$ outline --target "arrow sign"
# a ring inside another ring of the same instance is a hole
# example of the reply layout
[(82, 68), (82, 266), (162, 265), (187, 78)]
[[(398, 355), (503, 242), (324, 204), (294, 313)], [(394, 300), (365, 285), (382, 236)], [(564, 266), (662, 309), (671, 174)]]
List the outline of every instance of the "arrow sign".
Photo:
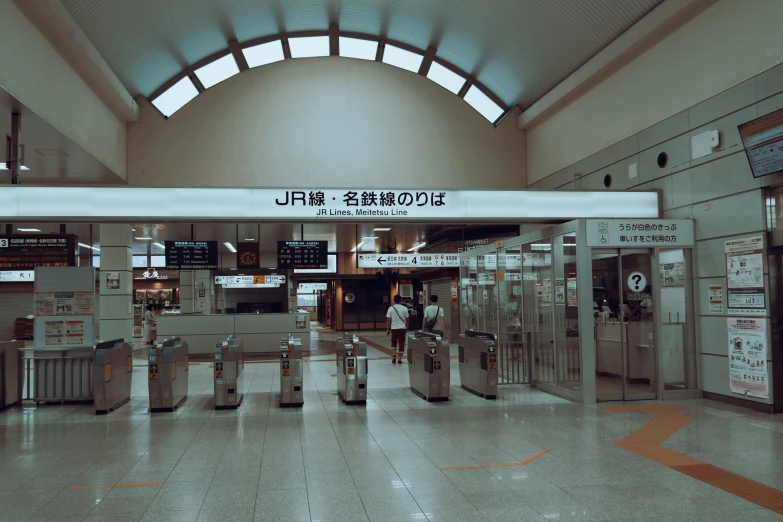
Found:
[(377, 260), (377, 261), (379, 265), (383, 265), (383, 264), (385, 261), (386, 260), (381, 257), (380, 256)]

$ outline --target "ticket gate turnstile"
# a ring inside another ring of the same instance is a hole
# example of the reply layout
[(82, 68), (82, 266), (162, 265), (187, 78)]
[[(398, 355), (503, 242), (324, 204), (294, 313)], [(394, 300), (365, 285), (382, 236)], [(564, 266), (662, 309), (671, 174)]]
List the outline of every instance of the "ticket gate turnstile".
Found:
[(442, 337), (438, 334), (418, 331), (408, 337), (408, 350), (407, 354), (410, 388), (413, 392), (429, 402), (440, 401), (447, 401), (449, 397), (450, 377), (450, 356), (447, 343), (443, 348)]
[(280, 346), (280, 392), (279, 403), (281, 407), (297, 407), (303, 405), (303, 381), (302, 348), (301, 339), (290, 337), (281, 341)]
[(367, 396), (367, 381), (368, 367), (366, 343), (359, 341), (358, 337), (346, 334), (337, 341), (336, 354), (338, 395), (344, 404), (366, 404)]
[(121, 339), (98, 343), (96, 346), (93, 360), (92, 371), (93, 395), (96, 414), (107, 414), (129, 401), (131, 392), (132, 374), (132, 346)]
[(149, 389), (150, 412), (172, 412), (176, 409), (187, 399), (188, 383), (188, 345), (177, 336), (160, 342), (148, 351)]
[(244, 397), (243, 378), (244, 361), (243, 356), (243, 342), (230, 335), (226, 340), (216, 345), (213, 355), (214, 377), (214, 393), (215, 409), (235, 409), (239, 407)]
[(497, 372), (498, 340), (497, 335), (489, 333), (468, 330), (459, 337), (459, 369), (462, 388), (486, 399), (496, 399), (497, 393), (498, 371)]

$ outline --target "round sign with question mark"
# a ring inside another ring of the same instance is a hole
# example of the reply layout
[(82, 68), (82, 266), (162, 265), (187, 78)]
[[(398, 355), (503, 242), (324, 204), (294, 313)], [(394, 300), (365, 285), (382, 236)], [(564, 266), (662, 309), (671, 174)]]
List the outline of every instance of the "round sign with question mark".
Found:
[(643, 291), (647, 284), (646, 276), (640, 272), (636, 271), (631, 273), (628, 277), (627, 282), (629, 289), (634, 292), (639, 292)]

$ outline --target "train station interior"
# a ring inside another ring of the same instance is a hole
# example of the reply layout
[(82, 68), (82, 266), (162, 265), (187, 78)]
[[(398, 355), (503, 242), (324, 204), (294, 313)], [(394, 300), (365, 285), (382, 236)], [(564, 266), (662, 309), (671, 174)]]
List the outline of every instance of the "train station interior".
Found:
[(437, 521), (783, 521), (783, 43), (775, 37), (783, 12), (781, 0), (478, 0), (472, 1), (0, 0), (0, 132), (7, 136), (0, 160), (0, 522)]

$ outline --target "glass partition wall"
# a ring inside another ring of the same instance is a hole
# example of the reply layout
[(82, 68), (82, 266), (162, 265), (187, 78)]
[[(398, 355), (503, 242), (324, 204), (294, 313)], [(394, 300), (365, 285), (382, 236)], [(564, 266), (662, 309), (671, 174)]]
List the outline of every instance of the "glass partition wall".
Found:
[(694, 283), (691, 277), (691, 249), (599, 249), (584, 245), (585, 221), (577, 220), (465, 252), (461, 257), (460, 309), (463, 328), (499, 334), (499, 384), (526, 383), (563, 397), (587, 403), (605, 400), (675, 399), (698, 396), (696, 344), (693, 307)]

